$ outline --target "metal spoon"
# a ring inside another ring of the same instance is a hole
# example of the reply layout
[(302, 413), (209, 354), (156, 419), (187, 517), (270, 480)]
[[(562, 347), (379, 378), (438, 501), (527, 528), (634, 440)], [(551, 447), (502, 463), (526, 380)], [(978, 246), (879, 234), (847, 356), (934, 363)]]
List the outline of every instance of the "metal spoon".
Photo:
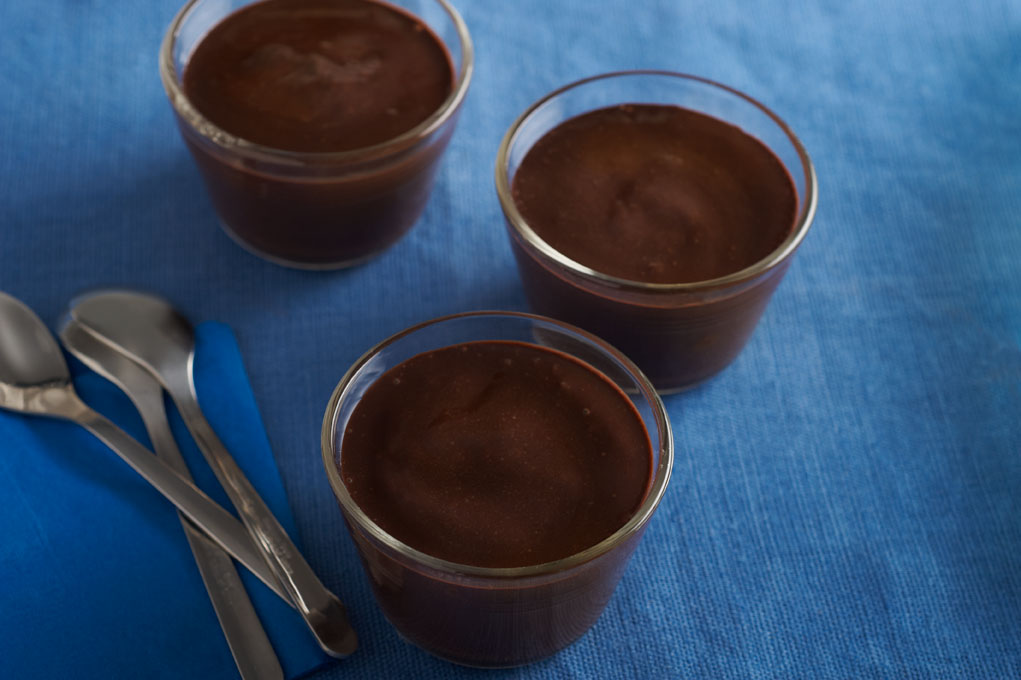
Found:
[[(182, 515), (181, 523), (205, 586), (241, 676), (245, 680), (282, 680), (284, 675), (278, 659), (230, 557)], [(163, 391), (159, 384), (137, 365), (94, 337), (72, 320), (67, 320), (59, 330), (60, 339), (68, 350), (97, 373), (119, 386), (131, 400), (141, 416), (158, 457), (166, 462), (187, 480), (192, 481), (187, 467), (170, 430), (163, 402)]]
[(156, 296), (129, 291), (101, 291), (81, 296), (72, 301), (68, 315), (94, 335), (148, 371), (167, 390), (188, 428), (271, 568), (324, 651), (338, 658), (346, 657), (357, 649), (357, 637), (347, 618), (344, 606), (320, 581), (207, 422), (198, 404), (193, 378), (194, 336), (190, 323), (166, 301)]
[(68, 420), (83, 426), (115, 452), (221, 546), (283, 598), (287, 598), (245, 529), (234, 517), (118, 427), (83, 403), (74, 391), (66, 363), (53, 335), (37, 316), (24, 304), (0, 291), (0, 407), (19, 412)]

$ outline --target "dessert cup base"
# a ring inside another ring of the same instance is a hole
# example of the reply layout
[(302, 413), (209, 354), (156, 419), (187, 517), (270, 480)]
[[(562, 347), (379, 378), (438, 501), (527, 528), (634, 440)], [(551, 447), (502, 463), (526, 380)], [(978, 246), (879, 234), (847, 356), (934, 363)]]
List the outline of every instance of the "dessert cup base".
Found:
[(381, 254), (386, 248), (352, 259), (334, 262), (307, 262), (291, 260), (268, 253), (255, 247), (236, 233), (222, 220), (217, 220), (224, 233), (249, 254), (276, 265), (291, 269), (307, 271), (335, 271), (359, 266)]

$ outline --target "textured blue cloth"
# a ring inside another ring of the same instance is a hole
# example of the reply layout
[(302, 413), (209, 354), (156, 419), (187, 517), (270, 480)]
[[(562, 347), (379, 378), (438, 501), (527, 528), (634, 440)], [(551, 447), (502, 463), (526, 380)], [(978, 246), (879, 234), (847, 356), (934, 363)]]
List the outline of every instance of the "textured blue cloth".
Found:
[[(478, 676), (403, 644), (376, 608), (321, 467), (318, 434), (327, 397), (346, 368), (370, 345), (409, 325), (442, 314), (481, 308), (526, 309), (491, 180), (497, 144), (512, 120), (537, 97), (576, 78), (621, 68), (656, 67), (699, 74), (734, 86), (765, 102), (791, 124), (813, 157), (820, 179), (820, 213), (747, 349), (731, 367), (703, 388), (667, 399), (676, 433), (677, 457), (672, 484), (604, 616), (580, 642), (548, 661), (492, 677), (706, 677), (710, 678), (1021, 677), (1021, 145), (1021, 4), (1014, 0), (795, 1), (791, 0), (455, 0), (476, 40), (477, 73), (425, 216), (405, 240), (377, 259), (345, 273), (303, 273), (275, 267), (246, 254), (221, 233), (197, 173), (177, 135), (156, 71), (156, 48), (178, 0), (0, 3), (0, 286), (52, 320), (81, 287), (109, 284), (156, 289), (196, 318), (226, 322), (238, 339), (307, 558), (348, 605), (364, 645), (356, 655), (317, 674), (315, 679)], [(3, 611), (1, 636), (19, 618)], [(3, 581), (4, 602), (22, 584)], [(114, 475), (116, 461), (88, 469)], [(124, 667), (111, 668), (110, 677), (132, 677)]]
[[(0, 547), (0, 650), (4, 677), (104, 679), (112, 677), (179, 678), (233, 677), (237, 671), (172, 505), (100, 442), (76, 424), (0, 411), (0, 496), (3, 500), (3, 541)], [(295, 534), (293, 520), (231, 330), (221, 324), (205, 323), (197, 328), (195, 368), (196, 391), (209, 421), (289, 534)], [(242, 567), (243, 580), (288, 678), (294, 678), (327, 663), (298, 614)], [(117, 387), (73, 361), (76, 390), (84, 401), (150, 447), (142, 421), (125, 395)], [(232, 506), (171, 406), (171, 426), (197, 484), (226, 508)]]

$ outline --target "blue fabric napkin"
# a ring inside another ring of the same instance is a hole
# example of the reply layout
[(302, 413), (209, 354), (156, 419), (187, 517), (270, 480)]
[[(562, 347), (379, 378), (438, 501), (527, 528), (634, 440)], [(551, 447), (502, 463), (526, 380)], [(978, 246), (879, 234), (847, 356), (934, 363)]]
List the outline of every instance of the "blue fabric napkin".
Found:
[[(237, 672), (173, 507), (112, 452), (82, 428), (65, 422), (0, 411), (0, 491), (3, 540), (0, 552), (0, 675), (9, 678), (196, 678), (209, 679), (237, 677)], [(293, 519), (232, 332), (224, 324), (206, 323), (197, 327), (196, 386), (206, 417), (292, 538), (296, 538)], [(288, 678), (308, 673), (328, 662), (298, 615), (243, 567), (238, 568)], [(142, 422), (127, 398), (113, 385), (72, 360), (75, 385), (82, 399), (150, 447)], [(231, 506), (173, 410), (171, 426), (198, 485), (227, 508)]]

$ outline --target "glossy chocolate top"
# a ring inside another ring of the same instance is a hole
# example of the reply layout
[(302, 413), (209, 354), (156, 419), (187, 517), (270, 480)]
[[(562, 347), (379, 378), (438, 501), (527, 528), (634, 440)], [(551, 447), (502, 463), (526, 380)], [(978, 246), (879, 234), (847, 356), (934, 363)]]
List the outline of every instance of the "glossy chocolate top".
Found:
[(373, 0), (264, 0), (238, 10), (219, 23), (200, 42), (188, 62), (182, 79), (185, 93), (196, 109), (219, 127), (240, 138), (277, 149), (306, 152), (345, 151), (381, 143), (411, 129), (437, 111), (453, 89), (454, 73), (450, 57), (442, 43), (423, 23), (406, 12)]
[(707, 115), (675, 106), (642, 104), (599, 109), (565, 121), (544, 135), (526, 154), (514, 176), (512, 190), (515, 203), (528, 225), (546, 242), (567, 257), (598, 272), (625, 279), (654, 283), (681, 283), (708, 280), (736, 272), (766, 257), (786, 239), (794, 225), (797, 209), (797, 192), (784, 166), (765, 145), (736, 127)]
[(570, 556), (607, 538), (630, 518), (645, 499), (652, 473), (652, 448), (643, 423), (629, 398), (601, 374), (559, 352), (524, 343), (488, 341), (456, 345), (416, 356), (387, 371), (370, 386), (353, 412), (342, 439), (341, 476), (355, 503), (384, 530), (411, 547), (441, 559), (484, 567), (518, 567), (543, 563)]

